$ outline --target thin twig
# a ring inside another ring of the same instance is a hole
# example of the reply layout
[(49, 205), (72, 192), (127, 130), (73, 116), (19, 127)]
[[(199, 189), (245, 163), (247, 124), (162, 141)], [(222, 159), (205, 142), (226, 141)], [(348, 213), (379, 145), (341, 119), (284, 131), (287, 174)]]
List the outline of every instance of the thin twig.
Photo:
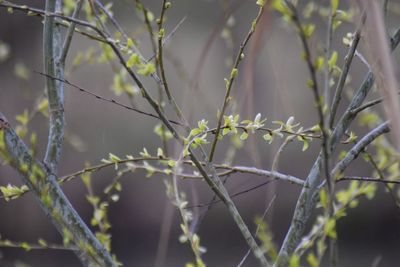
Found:
[(323, 112), (323, 102), (320, 95), (316, 75), (316, 69), (315, 69), (310, 49), (307, 40), (307, 36), (301, 23), (296, 7), (289, 1), (285, 0), (286, 5), (288, 6), (291, 11), (291, 19), (294, 24), (297, 28), (298, 34), (302, 43), (304, 53), (304, 57), (306, 61), (309, 73), (311, 80), (310, 86), (312, 90), (317, 111), (319, 120), (319, 126), (322, 132), (322, 136), (323, 170), (325, 174), (325, 178), (327, 181), (327, 185), (330, 193), (332, 188), (329, 170), (329, 157), (330, 155), (328, 145), (329, 147), (329, 138), (326, 127), (325, 122), (325, 118)]
[(400, 184), (400, 181), (398, 180), (392, 180), (377, 178), (366, 177), (356, 176), (345, 176), (335, 180), (337, 181), (335, 182), (348, 181), (354, 181), (371, 182), (381, 183), (388, 184)]
[[(264, 212), (262, 216), (261, 217), (261, 221), (263, 221), (271, 208), (276, 199), (276, 195), (277, 197), (276, 193), (272, 198), (270, 202)], [(247, 252), (240, 262), (237, 267), (241, 267), (244, 263), (248, 257), (251, 252), (251, 250), (248, 250)], [(260, 229), (260, 224), (258, 224), (256, 229), (255, 233), (256, 237)]]
[(23, 249), (27, 251), (34, 250), (42, 250), (46, 249), (53, 250), (59, 250), (76, 251), (79, 249), (78, 248), (74, 246), (65, 246), (61, 244), (57, 244), (49, 243), (43, 240), (40, 241), (42, 242), (37, 244), (33, 243), (21, 242), (17, 242), (6, 239), (0, 239), (0, 247), (5, 248), (14, 248)]
[(163, 86), (168, 99), (174, 110), (179, 118), (184, 124), (189, 131), (189, 125), (184, 116), (180, 108), (172, 94), (171, 94), (166, 76), (164, 65), (163, 52), (163, 39), (165, 34), (165, 30), (163, 27), (163, 25), (165, 17), (165, 13), (168, 7), (167, 1), (163, 0), (162, 5), (162, 7), (160, 17), (158, 20), (158, 46), (157, 61), (159, 66), (160, 74), (161, 72), (162, 86)]
[[(60, 57), (59, 61), (61, 65), (62, 64), (65, 65), (65, 61), (70, 47), (73, 35), (75, 31), (76, 22), (71, 22), (68, 28), (64, 41), (63, 46)], [(84, 0), (79, 0), (75, 7), (74, 11), (73, 12), (72, 18), (78, 18), (80, 11), (83, 5)]]
[(339, 80), (336, 87), (333, 99), (331, 104), (329, 120), (329, 127), (332, 128), (338, 107), (341, 100), (342, 92), (352, 63), (361, 35), (361, 30), (365, 20), (365, 15), (363, 15), (363, 18), (354, 35), (351, 45), (345, 58), (345, 62), (343, 63), (342, 70)]
[(226, 85), (226, 90), (225, 95), (220, 113), (218, 118), (217, 129), (211, 148), (209, 156), (210, 163), (213, 159), (221, 128), (224, 115), (228, 104), (233, 83), (235, 79), (238, 74), (238, 67), (243, 58), (243, 52), (247, 44), (254, 32), (257, 24), (262, 15), (264, 10), (264, 6), (260, 6), (259, 11), (247, 35), (244, 40), (241, 44), (238, 52), (231, 72), (230, 77)]
[[(111, 98), (106, 98), (100, 95), (87, 90), (65, 79), (60, 79), (41, 72), (37, 72), (37, 73), (46, 77), (50, 77), (51, 78), (69, 85), (74, 88), (84, 93), (92, 96), (100, 100), (114, 104), (121, 107), (138, 113), (144, 115), (161, 120), (162, 119), (158, 116), (151, 113), (146, 112), (121, 103)], [(176, 121), (170, 120), (169, 121), (170, 123), (175, 124), (180, 126), (184, 126), (182, 124)]]
[[(242, 191), (240, 191), (229, 196), (232, 198), (239, 196), (254, 190), (262, 187), (274, 181), (275, 180), (269, 180), (264, 182), (263, 182), (255, 186), (253, 186), (249, 188)], [(216, 200), (203, 204), (196, 205), (190, 206), (188, 206), (187, 209), (196, 208), (208, 208), (213, 205), (222, 202), (221, 200)]]

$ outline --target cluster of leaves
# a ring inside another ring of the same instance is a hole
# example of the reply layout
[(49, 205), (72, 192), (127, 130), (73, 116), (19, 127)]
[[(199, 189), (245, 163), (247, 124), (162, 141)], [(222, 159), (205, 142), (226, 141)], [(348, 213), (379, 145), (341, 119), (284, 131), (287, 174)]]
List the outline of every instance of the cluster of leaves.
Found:
[[(280, 126), (276, 128), (266, 128), (265, 123), (268, 119), (262, 119), (261, 114), (257, 114), (253, 120), (244, 120), (239, 123), (240, 116), (237, 114), (235, 115), (224, 116), (222, 127), (222, 133), (218, 136), (218, 140), (222, 140), (224, 136), (231, 135), (238, 136), (240, 141), (244, 141), (249, 137), (249, 133), (253, 134), (258, 131), (266, 132), (263, 136), (264, 140), (271, 144), (276, 137), (292, 136), (297, 138), (297, 140), (303, 143), (302, 151), (308, 150), (309, 142), (316, 138), (320, 138), (320, 129), (317, 125), (306, 129), (304, 127), (300, 127), (300, 123), (295, 123), (294, 117), (290, 117), (286, 122), (280, 121), (272, 121), (272, 124)], [(196, 148), (201, 145), (208, 144), (207, 138), (210, 133), (213, 134), (217, 130), (208, 128), (208, 121), (203, 119), (198, 122), (198, 127), (192, 129), (185, 141), (186, 146), (183, 153), (184, 157), (188, 155), (188, 147)]]
[[(325, 244), (326, 237), (337, 239), (336, 225), (338, 220), (346, 216), (348, 209), (356, 208), (359, 202), (359, 199), (364, 196), (369, 200), (373, 198), (376, 193), (377, 188), (376, 184), (356, 181), (352, 181), (348, 188), (336, 192), (336, 195), (334, 207), (334, 213), (331, 217), (323, 215), (317, 216), (316, 220), (312, 227), (311, 231), (301, 241), (296, 250), (297, 258), (309, 251), (306, 258), (310, 267), (320, 266), (321, 261), (326, 249), (326, 242)], [(322, 189), (320, 192), (320, 196), (319, 207), (321, 207), (325, 213), (328, 209), (329, 201), (326, 190)]]

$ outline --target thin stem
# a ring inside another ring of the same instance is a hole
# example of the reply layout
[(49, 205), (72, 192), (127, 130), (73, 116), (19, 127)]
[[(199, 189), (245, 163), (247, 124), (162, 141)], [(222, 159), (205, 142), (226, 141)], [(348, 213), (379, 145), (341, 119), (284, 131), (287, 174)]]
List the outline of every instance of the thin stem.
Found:
[(325, 125), (325, 120), (323, 112), (323, 102), (320, 95), (316, 75), (316, 71), (313, 62), (309, 46), (307, 40), (307, 36), (304, 31), (304, 28), (301, 23), (297, 11), (296, 7), (289, 1), (285, 0), (286, 5), (290, 8), (291, 12), (291, 18), (298, 31), (298, 34), (302, 43), (304, 53), (304, 57), (306, 61), (309, 73), (311, 80), (310, 86), (312, 90), (317, 111), (319, 119), (319, 126), (322, 133), (322, 137), (323, 169), (325, 173), (325, 178), (327, 181), (327, 185), (330, 193), (332, 188), (329, 170), (329, 148), (328, 150), (329, 142), (329, 137)]
[[(261, 218), (261, 220), (259, 224), (257, 224), (257, 227), (255, 233), (255, 235), (256, 237), (260, 229), (262, 219), (263, 220), (264, 220), (268, 213), (274, 203), (276, 199), (276, 193), (272, 198), (270, 202), (264, 212)], [(251, 252), (251, 250), (248, 250), (247, 252), (240, 262), (237, 266), (237, 267), (241, 267), (244, 263), (250, 254)]]
[(65, 246), (61, 244), (55, 244), (49, 243), (43, 240), (41, 240), (42, 242), (37, 244), (33, 243), (21, 242), (12, 241), (7, 239), (0, 239), (0, 247), (5, 248), (15, 248), (27, 250), (27, 251), (32, 250), (43, 250), (47, 249), (52, 250), (59, 250), (74, 251), (78, 250), (78, 248), (74, 246)]
[(177, 115), (180, 119), (185, 124), (187, 129), (189, 129), (189, 125), (184, 116), (180, 108), (176, 102), (175, 99), (171, 93), (169, 87), (167, 80), (166, 75), (164, 64), (163, 53), (163, 43), (164, 43), (163, 39), (165, 34), (165, 30), (163, 27), (164, 20), (165, 16), (165, 13), (168, 7), (167, 2), (166, 0), (163, 0), (162, 5), (161, 13), (160, 17), (158, 21), (158, 46), (157, 61), (159, 65), (159, 69), (161, 74), (162, 84), (170, 104), (171, 104)]
[(225, 95), (220, 113), (218, 118), (217, 129), (211, 148), (209, 156), (209, 161), (212, 162), (216, 148), (216, 146), (218, 141), (224, 115), (229, 102), (230, 94), (232, 87), (234, 81), (238, 73), (238, 67), (244, 56), (243, 52), (247, 44), (254, 32), (257, 24), (264, 10), (264, 6), (260, 6), (259, 11), (247, 35), (244, 40), (241, 44), (235, 60), (234, 65), (231, 72), (230, 77), (226, 85), (226, 90)]
[[(73, 35), (75, 31), (76, 22), (71, 22), (68, 28), (64, 41), (63, 45), (63, 49), (62, 49), (59, 61), (60, 61), (60, 64), (65, 65), (65, 61), (71, 44)], [(73, 12), (72, 18), (78, 18), (80, 11), (83, 5), (84, 0), (79, 0), (75, 7), (74, 11)]]
[(331, 71), (329, 66), (329, 62), (331, 55), (331, 47), (333, 32), (333, 21), (335, 17), (336, 13), (333, 13), (332, 6), (331, 6), (328, 20), (327, 29), (326, 44), (325, 51), (325, 55), (324, 80), (325, 84), (324, 85), (324, 104), (326, 104), (327, 105), (330, 101), (330, 75)]
[(365, 16), (364, 14), (362, 21), (362, 22), (359, 26), (354, 35), (351, 45), (345, 58), (345, 61), (342, 67), (342, 71), (337, 84), (332, 102), (331, 104), (329, 120), (329, 127), (332, 129), (335, 118), (338, 107), (341, 100), (342, 93), (350, 68), (353, 59), (361, 36), (361, 29), (363, 24), (365, 20)]
[(400, 184), (400, 181), (396, 180), (392, 180), (377, 178), (366, 177), (356, 176), (345, 176), (336, 180), (336, 182), (347, 181), (356, 181), (369, 182), (373, 182), (387, 184)]
[(164, 35), (165, 34), (164, 32), (163, 25), (165, 12), (167, 8), (166, 4), (166, 0), (163, 0), (162, 3), (161, 14), (158, 22), (158, 39), (157, 37), (158, 43), (158, 53), (157, 60), (159, 64), (162, 79), (165, 92), (170, 102), (172, 98), (169, 88), (166, 77), (165, 72), (163, 60), (163, 48), (162, 44)]
[[(99, 100), (114, 104), (121, 107), (138, 113), (144, 115), (161, 120), (162, 119), (158, 116), (151, 113), (145, 112), (143, 111), (121, 103), (112, 98), (106, 98), (98, 94), (94, 93), (75, 84), (69, 81), (69, 80), (57, 78), (58, 77), (53, 77), (44, 73), (38, 72), (41, 75), (52, 78), (53, 79), (64, 83), (69, 85), (74, 88), (79, 90), (79, 91), (91, 96), (92, 96)], [(170, 120), (168, 121), (171, 123), (177, 125), (182, 126), (182, 124), (176, 121)]]

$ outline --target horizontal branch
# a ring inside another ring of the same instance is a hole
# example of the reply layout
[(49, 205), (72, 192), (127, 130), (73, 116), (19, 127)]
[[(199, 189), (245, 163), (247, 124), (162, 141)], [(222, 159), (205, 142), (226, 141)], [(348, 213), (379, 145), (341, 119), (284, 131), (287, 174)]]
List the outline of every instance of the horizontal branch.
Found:
[[(129, 165), (137, 162), (152, 161), (174, 161), (170, 158), (154, 157), (138, 157), (134, 158), (121, 159), (111, 162), (107, 162), (87, 167), (83, 169), (61, 177), (58, 179), (58, 183), (61, 185), (74, 179), (86, 173), (91, 173), (96, 172), (105, 168), (118, 166), (119, 169), (121, 165), (127, 164), (129, 168), (134, 169), (149, 170), (149, 166), (143, 165)], [(304, 185), (304, 181), (301, 179), (291, 175), (289, 175), (274, 171), (270, 171), (253, 167), (221, 165), (214, 164), (215, 168), (222, 171), (217, 175), (222, 177), (237, 173), (244, 173), (272, 178), (275, 180), (279, 180), (302, 186)], [(183, 179), (202, 179), (205, 178), (201, 175), (192, 174), (183, 172), (175, 174)], [(26, 193), (31, 191), (31, 188), (26, 190), (22, 190), (14, 195), (8, 195), (6, 199), (14, 199), (20, 197)], [(159, 174), (168, 175), (169, 169), (156, 168), (151, 165), (151, 171)], [(182, 163), (192, 166), (194, 162), (187, 160)], [(5, 197), (0, 195), (0, 199)], [(203, 161), (202, 166), (206, 165)]]
[(377, 178), (366, 177), (354, 176), (345, 176), (335, 180), (337, 181), (335, 182), (348, 181), (354, 181), (371, 182), (381, 183), (388, 184), (400, 184), (400, 181), (398, 180), (392, 180)]

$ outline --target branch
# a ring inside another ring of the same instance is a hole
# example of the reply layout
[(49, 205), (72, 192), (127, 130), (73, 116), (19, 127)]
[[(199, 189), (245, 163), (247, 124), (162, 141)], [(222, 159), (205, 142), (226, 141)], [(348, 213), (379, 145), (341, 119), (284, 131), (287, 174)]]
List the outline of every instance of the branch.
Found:
[[(308, 221), (316, 203), (316, 196), (320, 190), (318, 185), (321, 172), (322, 154), (320, 153), (311, 169), (305, 182), (305, 186), (299, 196), (294, 213), (290, 227), (286, 235), (279, 253), (277, 262), (274, 265), (278, 267), (284, 267), (300, 241)], [(337, 124), (331, 136), (330, 149), (331, 153), (333, 151), (343, 135), (348, 128), (355, 117), (351, 110), (358, 108), (364, 101), (373, 84), (373, 75), (370, 71), (364, 81), (354, 96), (349, 106)], [(400, 28), (395, 33), (391, 40), (391, 45), (393, 51), (396, 48), (400, 41)]]
[(213, 159), (221, 128), (224, 115), (230, 98), (230, 94), (234, 80), (238, 74), (238, 67), (244, 56), (243, 52), (247, 44), (254, 32), (257, 24), (264, 10), (264, 6), (260, 6), (259, 11), (256, 17), (253, 22), (252, 26), (244, 40), (241, 44), (235, 60), (235, 62), (231, 72), (229, 80), (227, 81), (226, 88), (225, 96), (224, 98), (222, 107), (218, 118), (217, 129), (214, 139), (212, 143), (211, 149), (209, 157), (210, 163)]
[(82, 220), (74, 209), (66, 196), (65, 196), (57, 182), (55, 174), (45, 165), (32, 157), (29, 149), (10, 126), (5, 117), (0, 112), (0, 148), (3, 155), (9, 159), (12, 166), (21, 174), (23, 182), (33, 191), (39, 202), (42, 209), (63, 236), (71, 236), (73, 241), (78, 248), (76, 253), (87, 267), (90, 264), (115, 267), (116, 265), (109, 254), (100, 243)]
[(361, 29), (363, 24), (365, 20), (365, 15), (363, 15), (362, 23), (358, 28), (355, 33), (350, 47), (346, 56), (345, 57), (345, 62), (343, 63), (341, 75), (340, 74), (339, 80), (336, 87), (333, 99), (331, 105), (329, 120), (329, 127), (332, 128), (338, 107), (341, 100), (342, 92), (352, 63), (361, 35)]
[[(73, 35), (75, 31), (76, 22), (71, 22), (68, 28), (68, 30), (65, 37), (63, 45), (63, 48), (61, 52), (60, 58), (59, 60), (61, 65), (64, 66), (67, 55), (71, 44)], [(72, 18), (76, 18), (78, 17), (83, 4), (84, 0), (79, 0), (79, 1), (76, 5), (73, 13)]]
[[(211, 164), (207, 164), (206, 168), (202, 166), (200, 162), (194, 154), (191, 148), (189, 149), (190, 157), (212, 190), (223, 200), (235, 222), (239, 228), (246, 241), (252, 250), (254, 255), (260, 262), (264, 266), (269, 266), (269, 265), (257, 243), (251, 234), (239, 213), (235, 205), (229, 196), (216, 171)], [(88, 27), (96, 31), (99, 36), (107, 41), (107, 43), (112, 49), (122, 65), (140, 89), (142, 95), (156, 112), (164, 124), (171, 132), (174, 137), (180, 144), (184, 144), (184, 139), (176, 130), (163, 112), (161, 107), (153, 98), (146, 89), (143, 84), (134, 72), (126, 66), (126, 61), (120, 51), (117, 44), (107, 37), (107, 35), (95, 26), (87, 22), (65, 17), (65, 16), (56, 13), (46, 12), (46, 17), (59, 17), (69, 21), (74, 21), (81, 25)], [(25, 12), (34, 11), (34, 13), (44, 14), (44, 12), (40, 10), (12, 4), (3, 2), (0, 5), (6, 7), (4, 6), (12, 7)], [(200, 149), (202, 155), (203, 161), (207, 161), (208, 159), (204, 150)], [(211, 173), (211, 179), (207, 172)]]
[(385, 122), (380, 125), (372, 130), (353, 146), (351, 150), (347, 152), (346, 156), (338, 163), (336, 165), (332, 171), (332, 175), (336, 175), (343, 172), (349, 165), (366, 147), (368, 145), (373, 141), (379, 136), (385, 133), (389, 132), (389, 122)]
[(310, 86), (312, 90), (317, 111), (319, 120), (319, 126), (321, 130), (322, 134), (322, 139), (323, 169), (325, 173), (325, 178), (327, 182), (328, 187), (328, 191), (331, 192), (332, 188), (329, 170), (329, 157), (330, 152), (328, 147), (329, 145), (329, 138), (325, 124), (325, 120), (323, 112), (323, 102), (320, 95), (317, 81), (316, 72), (307, 40), (307, 36), (305, 32), (304, 28), (300, 21), (297, 11), (296, 7), (289, 1), (285, 0), (285, 4), (288, 6), (291, 11), (291, 19), (298, 30), (298, 34), (301, 40), (303, 48), (305, 61), (306, 61), (310, 77), (311, 77), (311, 84)]
[[(47, 95), (49, 104), (49, 135), (44, 163), (49, 167), (52, 173), (57, 173), (57, 167), (61, 154), (64, 132), (64, 125), (65, 121), (64, 114), (63, 83), (47, 77), (46, 82)], [(44, 20), (43, 41), (44, 65), (44, 72), (52, 77), (63, 78), (64, 74), (64, 69), (58, 60), (59, 60), (61, 43), (61, 34), (59, 28), (55, 23), (54, 17), (46, 16)], [(46, 12), (53, 13), (57, 11), (61, 4), (60, 0), (46, 0)]]
[[(74, 88), (79, 90), (79, 91), (91, 96), (95, 97), (97, 99), (114, 104), (121, 107), (138, 113), (144, 115), (161, 120), (162, 119), (158, 116), (151, 113), (146, 112), (121, 103), (112, 98), (106, 98), (100, 95), (87, 90), (73, 83), (68, 80), (55, 77), (45, 74), (46, 73), (36, 72), (39, 74), (44, 76), (64, 83), (69, 85)], [(169, 121), (170, 123), (175, 124), (180, 126), (184, 126), (182, 124), (176, 121), (170, 120)]]
[(353, 180), (365, 182), (372, 182), (388, 184), (400, 184), (400, 181), (398, 180), (392, 180), (377, 178), (366, 177), (352, 176), (344, 176), (344, 177), (337, 179), (336, 178), (336, 182), (347, 181), (353, 181)]

